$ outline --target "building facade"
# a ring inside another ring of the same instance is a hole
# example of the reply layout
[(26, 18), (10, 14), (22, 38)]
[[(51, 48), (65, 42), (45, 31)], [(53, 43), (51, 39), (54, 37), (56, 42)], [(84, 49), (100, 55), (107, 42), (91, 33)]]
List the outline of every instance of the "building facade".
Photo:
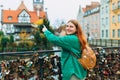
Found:
[(88, 5), (84, 8), (86, 8), (86, 10), (83, 17), (84, 17), (84, 30), (87, 36), (87, 37), (89, 40), (94, 39), (100, 39), (100, 6), (99, 2), (92, 2), (91, 5)]
[(100, 27), (100, 31), (101, 35), (100, 33), (101, 39), (110, 39), (110, 9), (109, 0), (101, 0), (100, 13), (100, 23), (101, 21), (100, 25), (101, 29)]
[(84, 17), (85, 8), (82, 8), (80, 5), (79, 8), (77, 16), (77, 19), (79, 22), (81, 26), (83, 31), (85, 30), (84, 25), (84, 20), (83, 15)]
[(108, 0), (110, 5), (110, 38), (113, 39), (120, 39), (120, 0)]
[(3, 9), (1, 12), (2, 16), (1, 17), (2, 28), (1, 29), (4, 33), (6, 35), (11, 35), (11, 34), (13, 35), (15, 39), (19, 39), (20, 38), (19, 33), (23, 32), (22, 31), (27, 33), (29, 36), (29, 38), (33, 38), (33, 34), (32, 36), (31, 33), (33, 29), (31, 25), (32, 24), (36, 21), (40, 19), (41, 18), (45, 18), (46, 16), (46, 12), (44, 12), (43, 7), (43, 5), (44, 1), (42, 0), (33, 0), (33, 5), (34, 9), (33, 11), (29, 11), (26, 7), (23, 1), (21, 1), (21, 3), (17, 9), (15, 10), (10, 10), (12, 9), (6, 10)]

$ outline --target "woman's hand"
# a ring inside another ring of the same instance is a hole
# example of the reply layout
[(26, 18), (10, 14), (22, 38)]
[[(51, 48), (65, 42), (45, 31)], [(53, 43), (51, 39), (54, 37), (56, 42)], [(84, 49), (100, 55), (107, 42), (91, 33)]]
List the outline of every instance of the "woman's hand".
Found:
[(43, 25), (44, 26), (42, 30), (44, 32), (48, 29), (45, 27), (47, 26)]

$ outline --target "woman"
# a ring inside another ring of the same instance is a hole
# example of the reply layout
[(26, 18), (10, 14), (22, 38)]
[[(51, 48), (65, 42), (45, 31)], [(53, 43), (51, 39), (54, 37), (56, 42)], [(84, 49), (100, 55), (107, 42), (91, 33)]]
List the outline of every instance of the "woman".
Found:
[(53, 34), (50, 31), (49, 32), (45, 26), (42, 30), (44, 33), (47, 39), (51, 42), (61, 47), (62, 49), (61, 60), (62, 72), (63, 76), (62, 80), (85, 80), (86, 76), (87, 76), (87, 72), (78, 61), (76, 57), (74, 56), (73, 55), (73, 54), (78, 56), (79, 58), (81, 55), (82, 48), (83, 50), (85, 47), (86, 44), (87, 46), (87, 41), (84, 35), (81, 27), (78, 21), (74, 20), (69, 20), (71, 21), (67, 21), (69, 22), (67, 23), (65, 28), (66, 34), (65, 36), (59, 36), (59, 37)]

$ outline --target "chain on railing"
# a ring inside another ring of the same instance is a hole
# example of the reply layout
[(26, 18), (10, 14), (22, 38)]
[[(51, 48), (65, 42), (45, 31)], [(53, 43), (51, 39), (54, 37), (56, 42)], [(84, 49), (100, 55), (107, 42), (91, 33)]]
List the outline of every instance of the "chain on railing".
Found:
[[(20, 78), (22, 78), (26, 80), (28, 79), (35, 78), (39, 80), (44, 80), (42, 79), (49, 80), (62, 80), (61, 68), (60, 63), (60, 57), (52, 54), (54, 54), (54, 52), (61, 52), (61, 50), (41, 50), (39, 51), (33, 51), (15, 52), (6, 52), (0, 53), (1, 66), (0, 71), (0, 79), (1, 77), (5, 78), (2, 80), (7, 80), (7, 78), (12, 79), (15, 77)], [(96, 47), (92, 49), (95, 51), (97, 58), (97, 62), (95, 68), (91, 71), (89, 71), (87, 76), (86, 80), (119, 80), (120, 78), (120, 47)], [(56, 59), (55, 61), (53, 60)]]

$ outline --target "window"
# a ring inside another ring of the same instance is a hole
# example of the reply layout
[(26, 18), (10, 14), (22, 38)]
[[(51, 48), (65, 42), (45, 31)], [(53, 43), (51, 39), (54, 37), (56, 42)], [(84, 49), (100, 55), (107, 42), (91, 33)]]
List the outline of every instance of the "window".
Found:
[(12, 29), (10, 24), (8, 24), (7, 23), (6, 28), (7, 33), (12, 33)]
[(115, 8), (115, 3), (113, 3), (112, 6), (112, 10), (116, 9)]
[(39, 2), (41, 0), (36, 0), (36, 2)]
[(102, 30), (102, 37), (104, 37), (104, 30)]
[(115, 23), (115, 16), (112, 16), (112, 23)]
[(106, 26), (108, 23), (108, 17), (106, 17)]
[(102, 22), (104, 25), (104, 18), (102, 18)]
[(8, 16), (8, 20), (12, 20), (12, 16)]
[(106, 30), (106, 37), (108, 37), (108, 30)]
[(36, 0), (36, 2), (42, 2), (44, 0)]
[(102, 8), (102, 15), (104, 12), (104, 8)]
[(106, 13), (108, 13), (108, 6), (106, 6)]
[(115, 30), (112, 30), (112, 36), (114, 39), (115, 35)]
[(28, 13), (24, 10), (19, 16), (18, 19), (19, 23), (30, 23), (30, 17)]
[(118, 1), (118, 8), (120, 8), (120, 1)]
[(120, 13), (118, 16), (118, 22), (120, 22)]
[(118, 38), (120, 38), (120, 29), (118, 29)]

